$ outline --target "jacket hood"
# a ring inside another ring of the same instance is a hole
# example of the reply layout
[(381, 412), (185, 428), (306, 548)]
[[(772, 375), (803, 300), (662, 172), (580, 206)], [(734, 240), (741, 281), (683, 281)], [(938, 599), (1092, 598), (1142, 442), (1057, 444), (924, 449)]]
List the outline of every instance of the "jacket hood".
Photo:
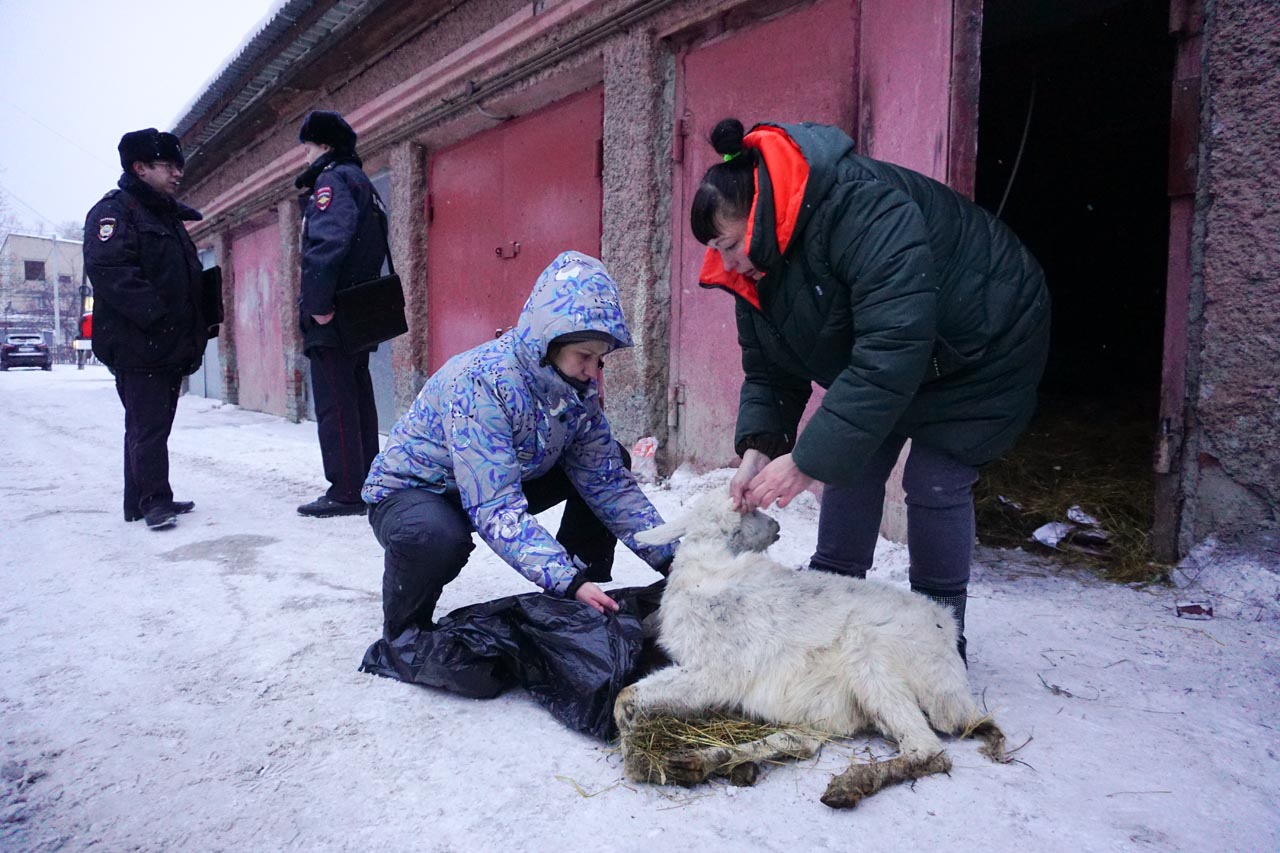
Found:
[[(802, 232), (814, 210), (833, 184), (839, 160), (855, 148), (853, 140), (839, 128), (806, 122), (799, 124), (757, 124), (744, 138), (744, 146), (758, 151), (763, 162), (756, 170), (756, 193), (749, 216), (745, 238), (749, 247), (748, 255), (757, 269), (768, 271), (780, 262), (795, 235)], [(758, 309), (760, 305), (756, 282), (747, 277), (724, 268), (718, 251), (708, 248), (699, 280), (703, 286), (722, 287), (743, 297)]]
[[(750, 252), (754, 262), (758, 248), (763, 270), (777, 262), (790, 244), (791, 236), (803, 231), (818, 204), (827, 194), (835, 181), (839, 161), (854, 149), (854, 141), (837, 127), (806, 122), (798, 124), (760, 124), (753, 128), (743, 141), (761, 150), (768, 172), (758, 183), (770, 182), (763, 197), (772, 201), (771, 205), (760, 205), (762, 194), (759, 187), (748, 227), (748, 240), (752, 239), (752, 230), (758, 232), (761, 239), (752, 243)], [(777, 252), (777, 258), (767, 256), (771, 249)]]
[(522, 348), (538, 362), (546, 356), (550, 342), (561, 335), (590, 332), (608, 335), (614, 349), (632, 347), (632, 340), (623, 316), (617, 285), (599, 260), (578, 252), (567, 251), (560, 254), (540, 275), (520, 315), (515, 331)]

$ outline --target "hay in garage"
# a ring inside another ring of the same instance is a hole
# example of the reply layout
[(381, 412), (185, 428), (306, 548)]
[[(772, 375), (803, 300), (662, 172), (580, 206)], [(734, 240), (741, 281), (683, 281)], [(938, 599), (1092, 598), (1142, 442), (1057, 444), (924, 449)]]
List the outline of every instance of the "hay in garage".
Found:
[[(1151, 582), (1167, 580), (1168, 567), (1154, 563), (1150, 538), (1154, 508), (1153, 450), (1154, 422), (1139, 405), (1095, 399), (1043, 399), (1038, 414), (1016, 448), (982, 470), (975, 492), (978, 537), (982, 544), (1056, 554), (1071, 564), (1087, 566), (1106, 578), (1117, 582)], [(1050, 550), (1030, 538), (1037, 527), (1052, 522), (1065, 522), (1073, 505), (1097, 519), (1108, 537), (1105, 542), (1075, 533)]]

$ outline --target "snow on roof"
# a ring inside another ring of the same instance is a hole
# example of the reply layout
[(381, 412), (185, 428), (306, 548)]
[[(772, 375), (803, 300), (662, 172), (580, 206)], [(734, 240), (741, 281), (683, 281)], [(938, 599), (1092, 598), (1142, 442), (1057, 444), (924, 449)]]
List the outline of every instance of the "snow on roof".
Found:
[(16, 231), (6, 233), (5, 237), (21, 237), (45, 240), (55, 240), (58, 242), (67, 242), (82, 243), (82, 241), (77, 239), (65, 237), (60, 235), (38, 234)]
[(23, 232), (14, 231), (5, 234), (0, 242), (0, 253), (6, 252), (10, 245), (10, 238), (17, 238), (53, 242), (57, 244), (65, 244), (78, 246), (82, 245), (82, 240), (54, 235), (31, 234)]
[(237, 75), (245, 70), (268, 46), (270, 39), (266, 36), (269, 28), (272, 36), (292, 23), (314, 4), (315, 0), (274, 0), (272, 5), (256, 24), (247, 31), (240, 44), (230, 52), (222, 64), (199, 88), (196, 93), (178, 112), (173, 122), (174, 132), (180, 136), (193, 125), (229, 86)]
[[(321, 43), (336, 29), (375, 7), (382, 0), (337, 0), (307, 28), (287, 43), (279, 44), (280, 38), (309, 11), (326, 0), (276, 0), (272, 8), (246, 36), (240, 47), (233, 51), (223, 65), (201, 88), (199, 93), (180, 111), (172, 132), (183, 138), (204, 118), (210, 119), (194, 138), (187, 141), (191, 150), (196, 150), (216, 135), (280, 79), (295, 62)], [(270, 60), (246, 80), (248, 73), (264, 56)], [(232, 96), (215, 115), (210, 115), (228, 96)]]

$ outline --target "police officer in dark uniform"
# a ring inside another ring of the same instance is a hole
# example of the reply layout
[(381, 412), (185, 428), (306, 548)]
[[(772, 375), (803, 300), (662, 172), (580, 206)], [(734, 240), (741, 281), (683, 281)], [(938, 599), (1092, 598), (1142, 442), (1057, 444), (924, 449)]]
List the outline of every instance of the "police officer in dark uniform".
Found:
[(387, 252), (385, 211), (356, 153), (357, 134), (337, 112), (313, 111), (305, 119), (298, 134), (311, 165), (294, 182), (303, 192), (299, 198), (304, 215), (302, 228), (300, 318), (304, 347), (311, 364), (311, 377), (325, 477), (331, 483), (324, 495), (297, 508), (303, 516), (322, 517), (365, 514), (360, 489), (379, 448), (376, 408), (368, 366), (370, 350), (351, 353), (344, 350), (334, 323), (334, 296), (337, 291), (379, 277)]
[(143, 519), (152, 531), (174, 526), (178, 515), (193, 510), (194, 502), (174, 500), (169, 481), (168, 439), (176, 410), (182, 379), (199, 368), (207, 339), (207, 327), (201, 308), (202, 271), (197, 251), (183, 223), (202, 219), (200, 213), (176, 201), (185, 161), (177, 136), (151, 128), (125, 133), (118, 146), (123, 173), (116, 188), (107, 193), (87, 214), (83, 246), (84, 266), (94, 288), (93, 352), (114, 373), (117, 391), (125, 410), (124, 467), (124, 517), (127, 522)]

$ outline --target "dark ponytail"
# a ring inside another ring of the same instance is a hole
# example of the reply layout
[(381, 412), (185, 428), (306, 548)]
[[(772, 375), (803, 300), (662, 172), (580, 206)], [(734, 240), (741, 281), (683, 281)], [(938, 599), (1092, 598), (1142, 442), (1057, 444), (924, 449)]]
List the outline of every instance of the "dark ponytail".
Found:
[(693, 234), (700, 243), (706, 244), (720, 235), (720, 227), (723, 220), (746, 219), (750, 212), (755, 192), (754, 171), (756, 164), (756, 151), (743, 147), (744, 127), (738, 119), (728, 118), (720, 121), (712, 131), (710, 140), (716, 152), (724, 158), (723, 162), (714, 165), (707, 170), (695, 194), (690, 210), (690, 223)]

